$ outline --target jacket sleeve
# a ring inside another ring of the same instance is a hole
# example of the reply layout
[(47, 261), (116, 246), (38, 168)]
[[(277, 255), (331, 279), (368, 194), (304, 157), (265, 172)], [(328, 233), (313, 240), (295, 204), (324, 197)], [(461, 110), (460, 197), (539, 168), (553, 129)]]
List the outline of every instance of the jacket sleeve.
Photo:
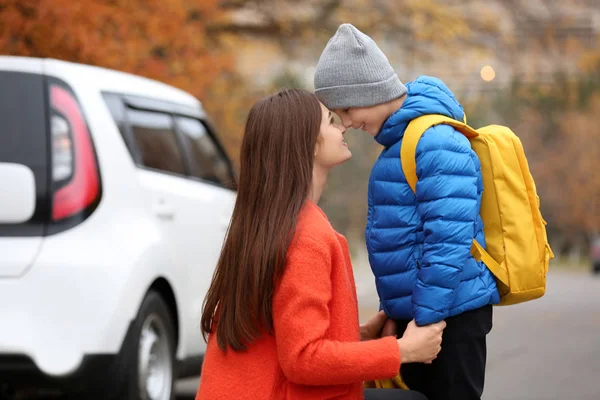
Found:
[(449, 309), (454, 303), (456, 290), (460, 282), (462, 269), (469, 256), (473, 238), (475, 234), (475, 221), (479, 212), (477, 197), (477, 181), (478, 171), (473, 160), (469, 141), (461, 134), (448, 125), (440, 125), (431, 128), (422, 136), (417, 147), (416, 160), (418, 182), (416, 188), (417, 210), (423, 224), (424, 242), (415, 288), (412, 295), (413, 310), (416, 324), (420, 326), (438, 322), (447, 318)]
[[(361, 342), (357, 331), (356, 341), (340, 341), (327, 339), (331, 319), (328, 304), (332, 296), (331, 259), (327, 244), (312, 238), (303, 238), (296, 243), (296, 249), (289, 252), (285, 271), (275, 294), (273, 305), (274, 328), (280, 365), (287, 378), (292, 382), (305, 385), (329, 385), (357, 383), (366, 380), (389, 378), (397, 375), (400, 365), (400, 352), (396, 339), (393, 337)], [(347, 300), (351, 302), (351, 295)]]

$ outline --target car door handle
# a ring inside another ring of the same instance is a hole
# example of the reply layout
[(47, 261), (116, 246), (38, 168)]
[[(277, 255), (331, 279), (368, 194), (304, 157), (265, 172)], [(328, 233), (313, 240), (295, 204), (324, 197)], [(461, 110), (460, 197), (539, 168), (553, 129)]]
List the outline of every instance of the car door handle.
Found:
[(172, 206), (164, 201), (165, 200), (159, 200), (158, 202), (154, 204), (154, 214), (159, 218), (165, 220), (173, 220), (175, 215), (175, 212)]

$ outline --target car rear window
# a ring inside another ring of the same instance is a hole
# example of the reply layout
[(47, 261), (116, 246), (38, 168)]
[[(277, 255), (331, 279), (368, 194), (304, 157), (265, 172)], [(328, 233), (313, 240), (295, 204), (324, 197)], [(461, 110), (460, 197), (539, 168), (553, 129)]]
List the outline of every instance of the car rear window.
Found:
[[(48, 208), (48, 172), (47, 163), (48, 159), (45, 94), (44, 76), (34, 74), (6, 71), (0, 71), (0, 88), (2, 88), (0, 95), (0, 162), (18, 163), (28, 166), (34, 172), (37, 196), (36, 209), (32, 218), (27, 223), (16, 225), (0, 224), (0, 236), (43, 236), (44, 222), (47, 218)], [(4, 193), (9, 194), (11, 188), (3, 188)]]

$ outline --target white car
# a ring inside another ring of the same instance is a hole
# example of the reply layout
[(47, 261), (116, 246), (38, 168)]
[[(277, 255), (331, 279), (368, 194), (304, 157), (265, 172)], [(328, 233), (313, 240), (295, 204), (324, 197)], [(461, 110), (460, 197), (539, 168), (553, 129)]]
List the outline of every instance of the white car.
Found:
[(205, 346), (199, 325), (202, 305), (217, 262), (235, 202), (234, 170), (215, 134), (199, 101), (188, 93), (152, 80), (106, 69), (55, 60), (1, 56), (0, 67), (0, 392), (24, 387), (59, 388), (81, 399), (102, 398), (165, 400), (174, 399), (174, 381), (180, 377), (198, 375)]

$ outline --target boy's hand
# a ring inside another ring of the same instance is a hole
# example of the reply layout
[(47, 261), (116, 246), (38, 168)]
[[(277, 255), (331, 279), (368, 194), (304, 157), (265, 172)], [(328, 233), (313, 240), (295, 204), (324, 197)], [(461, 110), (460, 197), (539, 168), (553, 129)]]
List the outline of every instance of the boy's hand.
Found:
[(376, 315), (372, 317), (364, 324), (360, 325), (360, 332), (361, 340), (372, 340), (378, 338), (381, 331), (384, 325), (388, 320), (386, 315), (384, 311), (379, 311)]
[(392, 319), (387, 319), (387, 320), (384, 325), (383, 329), (381, 333), (381, 337), (389, 336), (393, 336), (397, 337), (397, 326), (396, 322)]

